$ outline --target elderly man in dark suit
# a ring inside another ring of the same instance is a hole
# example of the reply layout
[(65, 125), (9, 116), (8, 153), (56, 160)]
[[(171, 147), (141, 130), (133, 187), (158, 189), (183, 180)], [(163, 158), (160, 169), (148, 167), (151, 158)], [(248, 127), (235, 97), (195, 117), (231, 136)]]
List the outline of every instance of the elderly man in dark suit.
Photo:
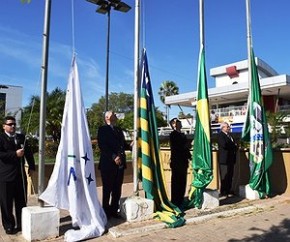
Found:
[(230, 133), (230, 127), (228, 123), (227, 122), (223, 122), (222, 124), (221, 122), (221, 129), (218, 135), (218, 147), (219, 151), (218, 156), (220, 176), (221, 182), (221, 186), (220, 190), (221, 196), (227, 196), (233, 193), (231, 189), (232, 189), (232, 182), (234, 170), (234, 166), (236, 161), (236, 154), (238, 146), (233, 138)]
[(99, 167), (101, 174), (102, 179), (103, 191), (102, 205), (106, 214), (108, 218), (112, 217), (119, 218), (120, 216), (118, 213), (124, 175), (124, 170), (126, 167), (126, 160), (125, 149), (130, 149), (130, 145), (126, 144), (123, 132), (119, 127), (115, 126), (116, 124), (117, 118), (114, 112), (108, 110), (105, 114), (105, 125), (99, 128), (97, 138), (99, 147), (101, 152), (100, 159)]
[[(21, 134), (16, 134), (16, 123), (15, 118), (11, 116), (4, 117), (3, 128), (4, 132), (0, 134), (0, 200), (2, 220), (2, 224), (7, 234), (14, 234), (19, 231), (21, 231), (21, 216), (22, 208), (26, 206), (27, 177), (24, 168), (25, 158), (29, 165), (28, 172), (29, 176), (35, 168), (34, 158), (30, 148), (25, 141), (25, 136)], [(15, 219), (13, 213), (13, 202), (15, 205), (15, 211), (17, 227), (15, 229)]]

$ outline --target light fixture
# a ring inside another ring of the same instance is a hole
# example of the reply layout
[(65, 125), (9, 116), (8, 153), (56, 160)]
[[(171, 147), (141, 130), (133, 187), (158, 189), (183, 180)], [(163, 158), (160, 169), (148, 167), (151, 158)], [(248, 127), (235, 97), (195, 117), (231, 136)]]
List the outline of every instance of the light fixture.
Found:
[(108, 16), (107, 36), (107, 48), (106, 67), (106, 78), (105, 97), (105, 111), (108, 111), (108, 97), (109, 73), (109, 58), (110, 38), (110, 16), (111, 8), (112, 8), (117, 11), (124, 12), (124, 13), (128, 12), (131, 8), (130, 6), (120, 0), (85, 0), (87, 1), (94, 4), (98, 5), (96, 12), (102, 14), (107, 14)]

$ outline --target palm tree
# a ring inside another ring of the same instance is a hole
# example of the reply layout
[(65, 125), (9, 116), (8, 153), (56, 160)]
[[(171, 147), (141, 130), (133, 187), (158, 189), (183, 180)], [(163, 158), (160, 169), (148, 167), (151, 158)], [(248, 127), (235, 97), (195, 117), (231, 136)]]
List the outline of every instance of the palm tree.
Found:
[[(159, 94), (161, 102), (164, 104), (165, 104), (165, 97), (179, 94), (179, 89), (175, 82), (171, 81), (167, 80), (169, 81), (163, 81), (159, 89), (158, 95)], [(167, 124), (169, 121), (169, 111), (170, 105), (166, 105), (165, 107), (166, 109), (166, 118)]]
[[(64, 91), (59, 88), (55, 88), (52, 92), (47, 94), (47, 109), (46, 114), (47, 118), (46, 123), (46, 131), (47, 135), (51, 135), (54, 141), (56, 142), (60, 140), (61, 125), (63, 112), (65, 103), (66, 91)], [(22, 130), (28, 134), (37, 134), (39, 129), (39, 123), (40, 101), (40, 96), (32, 96), (29, 105), (23, 108), (22, 118), (21, 125)]]
[(46, 123), (46, 132), (52, 136), (53, 140), (53, 141), (57, 142), (60, 141), (61, 131), (61, 125), (64, 108), (66, 95), (66, 91), (64, 91), (59, 88), (55, 88), (52, 92), (48, 94), (47, 99)]

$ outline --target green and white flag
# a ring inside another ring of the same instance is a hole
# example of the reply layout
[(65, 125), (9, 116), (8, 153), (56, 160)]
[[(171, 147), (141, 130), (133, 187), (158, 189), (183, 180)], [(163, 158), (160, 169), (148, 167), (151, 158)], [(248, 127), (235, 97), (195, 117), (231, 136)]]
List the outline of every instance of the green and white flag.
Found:
[(146, 198), (153, 200), (155, 207), (155, 218), (156, 218), (164, 222), (170, 227), (177, 227), (182, 226), (185, 222), (183, 215), (179, 208), (177, 207), (169, 201), (165, 188), (163, 169), (159, 154), (159, 140), (155, 112), (155, 108), (153, 94), (150, 80), (146, 51), (144, 48), (142, 59), (141, 84), (141, 88), (139, 102), (139, 124), (138, 151), (139, 167), (140, 167), (142, 183)]
[(205, 51), (202, 45), (200, 52), (199, 63), (199, 68), (197, 94), (196, 117), (196, 122), (194, 136), (193, 157), (192, 161), (193, 175), (193, 179), (189, 195), (189, 199), (187, 207), (192, 207), (201, 208), (203, 201), (203, 193), (208, 184), (212, 181), (213, 177), (212, 172), (212, 151), (211, 147), (210, 126), (209, 104), (208, 99), (208, 94), (206, 73), (205, 60)]
[(269, 167), (271, 166), (273, 159), (272, 148), (269, 135), (267, 120), (262, 98), (257, 67), (255, 62), (255, 58), (253, 49), (251, 49), (251, 59), (250, 63), (251, 67), (251, 78), (250, 95), (248, 99), (248, 107), (246, 120), (243, 129), (242, 136), (242, 140), (250, 143), (249, 161), (250, 165), (250, 179), (249, 184), (252, 189), (258, 191), (260, 198), (266, 198), (270, 193), (271, 189), (269, 177)]

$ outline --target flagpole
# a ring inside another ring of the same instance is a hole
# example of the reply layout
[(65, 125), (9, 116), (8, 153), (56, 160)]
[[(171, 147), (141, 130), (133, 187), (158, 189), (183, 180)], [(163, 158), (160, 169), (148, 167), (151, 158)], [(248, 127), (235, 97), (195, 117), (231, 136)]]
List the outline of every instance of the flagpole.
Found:
[[(49, 41), (50, 23), (51, 0), (45, 0), (45, 12), (44, 25), (43, 40), (42, 67), (41, 65), (42, 71), (42, 85), (40, 106), (40, 110), (39, 143), (39, 166), (38, 173), (39, 171), (38, 180), (39, 180), (38, 185), (38, 196), (44, 191), (45, 163), (44, 159), (45, 147), (45, 134), (46, 112), (46, 103), (47, 81), (48, 58)], [(43, 201), (39, 200), (40, 206), (44, 206)]]
[(138, 110), (139, 104), (138, 106), (139, 94), (139, 62), (139, 48), (140, 26), (140, 0), (135, 0), (135, 32), (134, 53), (134, 135), (133, 156), (133, 193), (138, 196), (138, 172), (137, 168), (138, 154)]
[(248, 82), (249, 90), (251, 90), (251, 76), (252, 72), (251, 67), (251, 51), (252, 45), (251, 28), (251, 24), (250, 7), (250, 0), (246, 0), (246, 10), (247, 28), (247, 44), (248, 62)]
[(200, 19), (200, 41), (201, 49), (203, 49), (204, 45), (204, 13), (203, 15), (204, 9), (204, 2), (205, 1), (201, 0), (199, 2), (199, 7), (200, 15), (199, 13)]

